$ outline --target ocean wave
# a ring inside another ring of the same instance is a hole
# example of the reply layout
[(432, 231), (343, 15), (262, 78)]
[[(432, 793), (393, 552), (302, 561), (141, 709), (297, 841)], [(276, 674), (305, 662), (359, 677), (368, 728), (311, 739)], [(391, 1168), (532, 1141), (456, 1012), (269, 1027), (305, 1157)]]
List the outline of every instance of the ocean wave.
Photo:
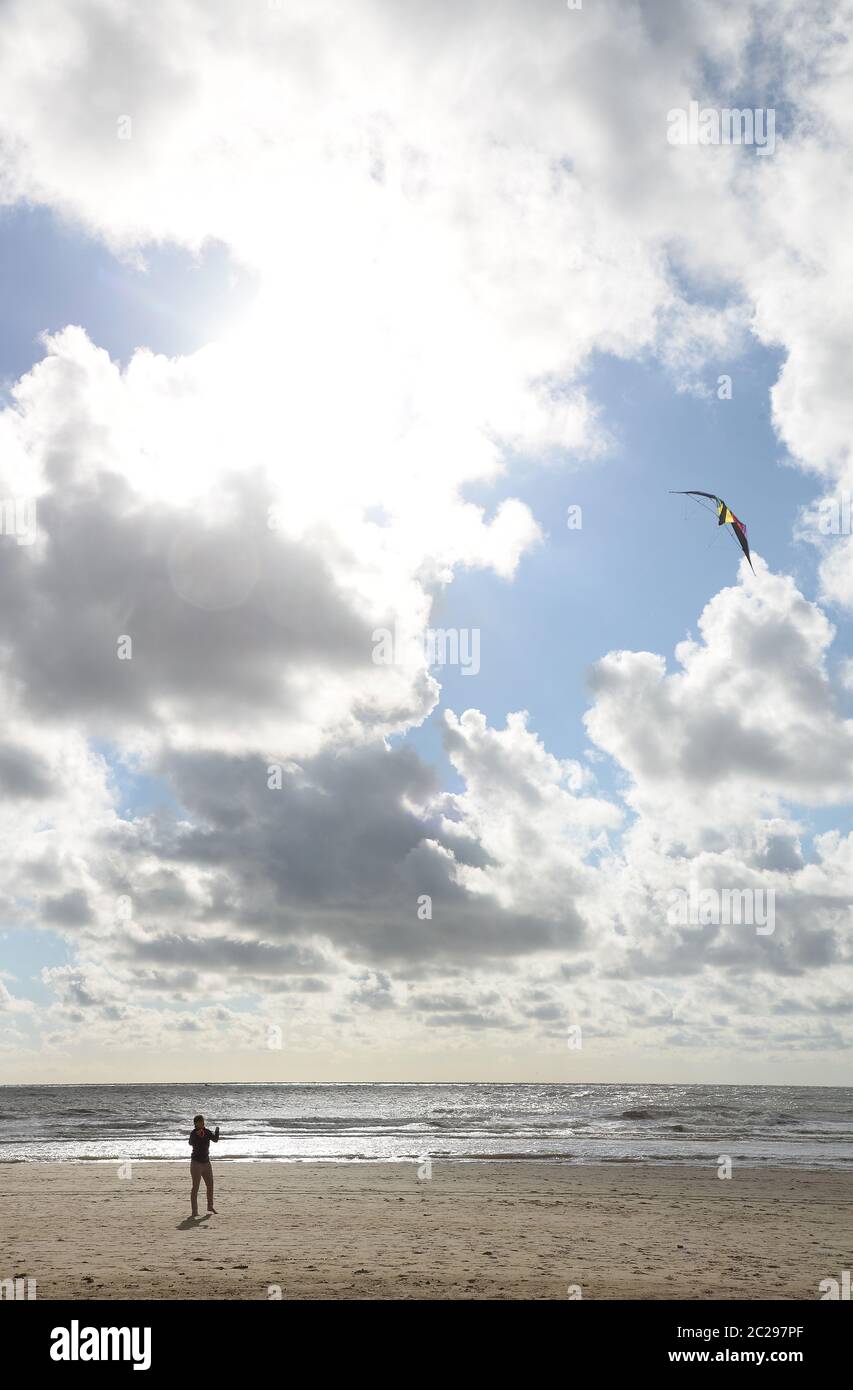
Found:
[(673, 1117), (680, 1112), (653, 1107), (646, 1109), (641, 1108), (624, 1110), (621, 1114), (619, 1118), (624, 1119), (641, 1119), (641, 1120)]
[(625, 1084), (487, 1083), (278, 1086), (224, 1085), (1, 1087), (0, 1162), (68, 1160), (101, 1163), (166, 1161), (185, 1163), (191, 1115), (201, 1108), (221, 1128), (223, 1141), (215, 1149), (215, 1161), (402, 1162), (425, 1153), (449, 1161), (515, 1160), (527, 1157), (564, 1162), (646, 1162), (709, 1163), (721, 1152), (749, 1154), (744, 1163), (849, 1168), (853, 1160), (853, 1092), (852, 1088), (660, 1086)]

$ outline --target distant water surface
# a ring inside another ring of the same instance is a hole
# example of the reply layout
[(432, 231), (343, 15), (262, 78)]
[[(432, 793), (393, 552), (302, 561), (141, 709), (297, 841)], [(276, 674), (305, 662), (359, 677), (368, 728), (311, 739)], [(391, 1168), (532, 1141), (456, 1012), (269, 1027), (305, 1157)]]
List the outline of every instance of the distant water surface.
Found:
[(0, 1086), (0, 1161), (188, 1159), (187, 1136), (195, 1113), (202, 1110), (210, 1126), (221, 1125), (222, 1141), (210, 1151), (216, 1160), (410, 1161), (427, 1157), (448, 1160), (555, 1158), (573, 1162), (712, 1163), (724, 1154), (744, 1164), (840, 1168), (853, 1164), (853, 1088), (669, 1085), (446, 1083), (424, 1084), (199, 1084)]

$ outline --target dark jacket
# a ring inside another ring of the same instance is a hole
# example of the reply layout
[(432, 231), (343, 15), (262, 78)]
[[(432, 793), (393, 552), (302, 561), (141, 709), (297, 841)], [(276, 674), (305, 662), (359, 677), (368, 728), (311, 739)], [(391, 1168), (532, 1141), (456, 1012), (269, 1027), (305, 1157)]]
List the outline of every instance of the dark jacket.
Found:
[(206, 1128), (200, 1133), (194, 1129), (190, 1133), (188, 1141), (192, 1147), (192, 1161), (205, 1163), (209, 1161), (209, 1147), (211, 1141), (218, 1142), (219, 1138), (219, 1127), (217, 1126), (214, 1133)]

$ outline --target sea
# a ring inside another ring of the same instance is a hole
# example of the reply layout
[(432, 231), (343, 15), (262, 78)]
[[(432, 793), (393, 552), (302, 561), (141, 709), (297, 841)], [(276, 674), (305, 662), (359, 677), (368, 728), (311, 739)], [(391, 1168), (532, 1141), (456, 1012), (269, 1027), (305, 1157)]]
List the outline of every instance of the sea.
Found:
[(400, 1083), (359, 1084), (195, 1083), (0, 1086), (0, 1162), (155, 1160), (188, 1161), (188, 1137), (194, 1114), (203, 1113), (209, 1127), (220, 1126), (220, 1142), (210, 1150), (215, 1161), (409, 1162), (430, 1159), (459, 1162), (556, 1160), (568, 1163), (710, 1164), (728, 1157), (741, 1164), (840, 1169), (853, 1165), (853, 1087), (800, 1087), (717, 1085), (478, 1083)]

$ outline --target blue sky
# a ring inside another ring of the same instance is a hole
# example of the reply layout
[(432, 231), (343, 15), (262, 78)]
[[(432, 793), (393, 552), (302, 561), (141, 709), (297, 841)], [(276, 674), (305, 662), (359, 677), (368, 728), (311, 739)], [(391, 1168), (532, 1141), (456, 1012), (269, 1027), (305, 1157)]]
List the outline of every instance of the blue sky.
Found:
[[(40, 335), (55, 332), (71, 323), (78, 324), (117, 361), (125, 365), (139, 346), (170, 355), (192, 352), (202, 346), (252, 290), (249, 277), (235, 268), (222, 245), (211, 245), (199, 257), (174, 246), (146, 248), (143, 270), (115, 257), (104, 245), (56, 217), (49, 209), (34, 207), (0, 208), (0, 299), (3, 304), (3, 331), (0, 335), (0, 377), (6, 388), (44, 357)], [(15, 964), (23, 996), (47, 1003), (51, 994), (41, 979), (41, 968), (73, 962), (75, 951), (61, 935), (44, 930), (38, 933), (7, 928), (6, 951)], [(108, 760), (115, 781), (118, 809), (128, 816), (149, 814), (154, 808), (178, 809), (168, 790), (158, 779), (132, 774), (110, 745), (96, 738), (92, 746)]]
[[(0, 869), (8, 932), (0, 980), (0, 1044), (22, 1076), (218, 1074), (233, 1055), (245, 1079), (461, 1075), (567, 1076), (564, 1021), (582, 1015), (592, 1042), (580, 1063), (589, 1079), (807, 1079), (841, 1074), (851, 1041), (840, 1020), (853, 993), (851, 825), (853, 541), (794, 538), (820, 496), (851, 489), (853, 420), (849, 383), (853, 142), (843, 101), (849, 45), (804, 20), (796, 1), (701, 0), (671, 9), (636, 0), (566, 10), (547, 1), (429, 5), (418, 18), (380, 2), (297, 21), (288, 6), (186, 13), (186, 25), (108, 17), (98, 1), (69, 10), (61, 32), (15, 6), (0, 59), (9, 137), (0, 148), (0, 392), (0, 500), (37, 499), (40, 523), (32, 547), (1, 533), (0, 681), (8, 708), (0, 755), (8, 844)], [(441, 704), (430, 714), (422, 666), (374, 662), (369, 634), (387, 621), (416, 641), (431, 599), (430, 626), (480, 632), (480, 672), (440, 667)], [(666, 914), (667, 897), (700, 870), (712, 889), (779, 891), (779, 927), (765, 937), (723, 919), (686, 935)], [(713, 107), (774, 104), (776, 148), (670, 143), (669, 114), (695, 101)], [(718, 493), (747, 524), (759, 574), (742, 571), (733, 536), (676, 489)], [(590, 762), (591, 786), (561, 779), (553, 758)], [(288, 1042), (271, 1058), (261, 1024), (279, 1018)], [(130, 884), (133, 915), (116, 920), (115, 894)], [(273, 759), (286, 769), (280, 787), (262, 775)], [(44, 356), (13, 406), (9, 392)]]
[(0, 207), (0, 299), (3, 304), (3, 332), (0, 338), (0, 378), (7, 387), (43, 356), (39, 335), (55, 332), (69, 324), (79, 324), (123, 366), (140, 346), (169, 355), (191, 352), (210, 340), (228, 317), (252, 295), (251, 277), (236, 266), (223, 245), (212, 243), (197, 256), (175, 245), (147, 246), (142, 257), (118, 259), (99, 241), (42, 206)]
[[(587, 671), (606, 651), (624, 648), (664, 653), (672, 669), (674, 645), (696, 629), (696, 617), (715, 590), (734, 582), (739, 552), (691, 500), (669, 495), (668, 487), (716, 490), (748, 521), (752, 546), (775, 568), (794, 574), (806, 595), (815, 591), (816, 561), (812, 548), (792, 538), (798, 512), (814, 495), (810, 479), (786, 463), (770, 422), (769, 393), (780, 367), (780, 354), (757, 346), (735, 359), (709, 363), (701, 381), (709, 394), (681, 390), (660, 363), (597, 355), (583, 381), (614, 442), (603, 456), (591, 460), (563, 455), (549, 462), (516, 459), (508, 475), (489, 485), (469, 486), (463, 495), (490, 513), (508, 495), (527, 502), (543, 531), (543, 541), (525, 554), (512, 580), (478, 569), (458, 571), (451, 585), (435, 594), (433, 626), (481, 631), (480, 671), (474, 679), (451, 665), (436, 672), (442, 687), (441, 704), (423, 724), (391, 743), (408, 743), (431, 764), (448, 791), (464, 788), (442, 748), (441, 721), (445, 708), (459, 714), (472, 703), (497, 727), (509, 711), (527, 709), (530, 728), (558, 758), (582, 758), (590, 746), (581, 721), (588, 706)], [(250, 275), (234, 266), (225, 248), (213, 242), (199, 257), (174, 246), (146, 247), (143, 270), (44, 209), (25, 207), (0, 214), (0, 287), (6, 307), (0, 369), (7, 384), (42, 359), (40, 335), (76, 322), (123, 367), (140, 345), (167, 356), (191, 353), (208, 342), (255, 293)], [(118, 812), (130, 819), (155, 813), (185, 816), (166, 782), (134, 769), (107, 739), (93, 738), (92, 747), (108, 764)], [(40, 970), (73, 962), (74, 952), (62, 935), (9, 931), (6, 941), (18, 967), (21, 995), (43, 1003), (50, 997)], [(806, 811), (804, 823), (813, 832), (851, 823), (835, 809)], [(594, 766), (600, 789), (617, 796), (624, 781), (607, 758)], [(718, 399), (716, 377), (725, 371), (733, 377), (732, 399)], [(850, 654), (849, 630), (843, 623), (833, 649), (836, 659)], [(582, 528), (568, 528), (568, 507), (582, 507)]]
[[(718, 491), (748, 523), (752, 545), (773, 567), (793, 573), (806, 593), (814, 593), (816, 562), (812, 548), (792, 538), (798, 511), (814, 496), (810, 479), (788, 466), (770, 422), (769, 393), (780, 366), (780, 354), (754, 345), (745, 355), (709, 364), (702, 380), (709, 396), (681, 390), (660, 364), (597, 355), (584, 382), (615, 443), (605, 456), (591, 461), (563, 456), (552, 462), (517, 460), (508, 475), (491, 485), (470, 486), (464, 495), (490, 512), (508, 495), (527, 502), (544, 532), (544, 542), (527, 553), (512, 581), (481, 570), (459, 571), (449, 589), (436, 593), (433, 626), (481, 629), (481, 670), (476, 680), (449, 666), (442, 671), (442, 706), (460, 713), (472, 699), (494, 723), (509, 710), (528, 709), (531, 725), (557, 757), (580, 757), (586, 744), (581, 720), (588, 703), (584, 674), (607, 650), (625, 648), (665, 653), (671, 663), (673, 646), (695, 628), (697, 616), (713, 591), (734, 580), (739, 552), (690, 499), (669, 496), (668, 487)], [(143, 270), (41, 207), (0, 210), (0, 291), (4, 304), (4, 331), (0, 341), (0, 375), (8, 385), (43, 357), (40, 335), (77, 322), (123, 366), (140, 346), (169, 356), (190, 353), (211, 340), (254, 294), (252, 277), (232, 261), (223, 245), (212, 242), (198, 257), (176, 246), (145, 247)], [(148, 779), (134, 780), (104, 748), (121, 782), (123, 811), (144, 811), (167, 795)], [(441, 748), (438, 713), (407, 738), (454, 780)], [(717, 374), (733, 376), (732, 399), (717, 397)], [(582, 529), (568, 529), (570, 505), (582, 507)], [(843, 627), (834, 648), (836, 657), (851, 654)]]
[[(704, 381), (710, 396), (680, 391), (661, 365), (599, 357), (587, 377), (589, 391), (615, 437), (614, 450), (600, 460), (523, 465), (493, 487), (472, 489), (465, 495), (489, 508), (506, 495), (522, 496), (542, 525), (546, 540), (524, 557), (512, 582), (481, 571), (461, 572), (436, 604), (434, 626), (481, 629), (481, 676), (476, 679), (448, 666), (442, 673), (442, 705), (460, 713), (472, 701), (497, 723), (507, 710), (528, 709), (532, 727), (556, 756), (580, 758), (587, 744), (581, 719), (589, 703), (585, 674), (606, 651), (623, 648), (661, 653), (675, 670), (674, 647), (688, 635), (697, 635), (697, 619), (711, 595), (736, 579), (739, 551), (696, 502), (668, 494), (668, 489), (696, 488), (721, 494), (748, 524), (751, 545), (774, 569), (793, 574), (806, 596), (816, 594), (815, 549), (793, 537), (798, 513), (813, 497), (814, 483), (800, 471), (788, 466), (770, 422), (769, 393), (779, 371), (779, 354), (756, 346), (736, 360), (709, 364)], [(442, 756), (437, 714), (409, 738), (433, 759)], [(850, 631), (842, 616), (832, 655), (837, 660), (850, 655)], [(717, 397), (717, 375), (725, 372), (733, 376), (732, 399)], [(566, 514), (573, 503), (582, 507), (583, 529), (569, 529)], [(606, 763), (596, 769), (605, 786), (612, 781)]]

